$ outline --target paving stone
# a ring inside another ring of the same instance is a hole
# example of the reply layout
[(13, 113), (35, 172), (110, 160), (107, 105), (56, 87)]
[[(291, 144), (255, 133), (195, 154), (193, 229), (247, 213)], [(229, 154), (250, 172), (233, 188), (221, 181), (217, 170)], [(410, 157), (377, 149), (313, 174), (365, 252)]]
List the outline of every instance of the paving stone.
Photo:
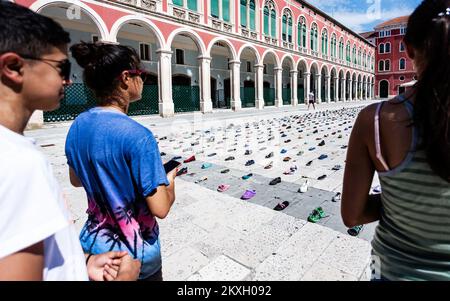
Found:
[(189, 281), (241, 281), (246, 279), (250, 274), (250, 270), (229, 258), (225, 256), (220, 256), (211, 262), (206, 266), (200, 270), (194, 275), (187, 279)]
[(188, 247), (173, 254), (164, 259), (162, 267), (164, 280), (169, 281), (183, 281), (199, 270), (205, 266), (209, 264), (209, 259), (198, 251), (190, 247)]
[(318, 261), (309, 269), (301, 280), (304, 281), (358, 281), (359, 279), (354, 276), (332, 267), (324, 264)]
[(338, 239), (334, 240), (331, 244), (320, 257), (318, 261), (359, 278), (367, 265), (370, 261), (370, 256), (371, 246), (367, 241), (347, 236), (342, 236)]

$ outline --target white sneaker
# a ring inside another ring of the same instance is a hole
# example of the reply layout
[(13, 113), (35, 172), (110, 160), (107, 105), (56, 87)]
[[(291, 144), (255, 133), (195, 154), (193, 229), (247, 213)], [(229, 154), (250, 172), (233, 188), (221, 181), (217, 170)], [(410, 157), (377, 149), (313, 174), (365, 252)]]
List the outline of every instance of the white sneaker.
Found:
[(304, 184), (302, 184), (299, 190), (300, 193), (306, 193), (308, 191), (308, 187), (309, 183), (307, 180)]

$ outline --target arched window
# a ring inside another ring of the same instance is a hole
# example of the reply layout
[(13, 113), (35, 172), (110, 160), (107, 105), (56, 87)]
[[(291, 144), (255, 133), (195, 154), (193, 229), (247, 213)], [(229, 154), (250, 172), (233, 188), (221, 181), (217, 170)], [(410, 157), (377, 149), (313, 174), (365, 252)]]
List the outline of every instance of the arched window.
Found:
[(282, 28), (282, 37), (283, 41), (287, 42), (292, 43), (292, 23), (293, 25), (292, 18), (292, 14), (289, 9), (285, 9), (283, 13), (282, 23), (283, 21)]
[(386, 60), (385, 63), (385, 71), (390, 71), (390, 60)]
[[(227, 22), (231, 21), (230, 20), (230, 9), (231, 11), (230, 4), (230, 0), (212, 0), (211, 3), (211, 16), (215, 18), (221, 19)], [(222, 7), (222, 10), (220, 10), (220, 7)]]
[(348, 42), (346, 48), (346, 59), (348, 63), (351, 63), (351, 49), (350, 42)]
[(271, 35), (270, 34), (270, 11), (267, 5), (266, 7), (265, 5), (264, 10), (264, 34), (267, 36)]
[(381, 60), (379, 62), (379, 69), (378, 67), (379, 71), (384, 71), (384, 62), (385, 61)]
[(339, 44), (339, 58), (340, 60), (344, 60), (344, 43), (342, 38), (341, 37)]
[(357, 54), (356, 45), (355, 47), (354, 45), (352, 54), (353, 56), (353, 63), (356, 64), (357, 64)]
[(264, 9), (264, 33), (266, 36), (270, 36), (274, 38), (276, 38), (276, 20), (277, 18), (276, 13), (275, 6), (272, 0), (270, 0), (265, 2)]
[(367, 68), (367, 55), (365, 51), (364, 50), (363, 59), (363, 67), (366, 68)]
[(380, 44), (379, 47), (379, 52), (380, 54), (384, 54), (385, 52), (385, 45), (384, 44)]
[(405, 50), (405, 46), (403, 42), (400, 42), (399, 46), (399, 50), (400, 52), (404, 52)]
[(391, 45), (389, 42), (385, 44), (385, 53), (390, 53), (391, 51)]
[(399, 62), (399, 69), (401, 70), (405, 70), (406, 68), (406, 60), (403, 58), (401, 58)]
[(322, 33), (322, 54), (324, 55), (328, 55), (328, 34), (326, 29), (324, 29)]
[(300, 19), (298, 25), (298, 46), (301, 47), (306, 48), (307, 32), (306, 21), (304, 17), (300, 17)]
[(248, 28), (252, 30), (256, 30), (256, 19), (255, 21), (256, 13), (256, 9), (255, 0), (240, 0), (240, 11), (241, 27)]
[(317, 24), (313, 23), (311, 27), (311, 35), (310, 33), (311, 39), (311, 46), (310, 46), (312, 51), (318, 51), (318, 29)]
[(171, 2), (175, 5), (182, 7), (187, 8), (193, 11), (197, 11), (197, 0), (174, 0)]
[(331, 57), (333, 58), (337, 58), (337, 42), (336, 35), (334, 34), (332, 35), (331, 44)]

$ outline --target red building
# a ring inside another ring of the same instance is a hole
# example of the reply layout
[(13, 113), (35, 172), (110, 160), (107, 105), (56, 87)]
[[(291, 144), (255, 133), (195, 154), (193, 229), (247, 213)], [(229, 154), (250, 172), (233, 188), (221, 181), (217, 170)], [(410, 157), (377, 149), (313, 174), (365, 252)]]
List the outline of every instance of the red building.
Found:
[(415, 79), (415, 72), (412, 60), (408, 58), (405, 45), (403, 39), (406, 32), (407, 24), (409, 16), (403, 16), (385, 22), (375, 27), (376, 55), (376, 76), (375, 95), (380, 98), (384, 98), (393, 97), (406, 91), (404, 85), (411, 82)]

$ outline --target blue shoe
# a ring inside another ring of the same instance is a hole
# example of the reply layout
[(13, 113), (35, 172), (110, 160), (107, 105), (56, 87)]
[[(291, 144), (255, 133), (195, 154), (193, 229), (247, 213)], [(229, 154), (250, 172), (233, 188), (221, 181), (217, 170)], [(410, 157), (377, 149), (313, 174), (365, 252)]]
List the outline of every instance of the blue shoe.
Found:
[(281, 152), (281, 154), (283, 154), (287, 153), (287, 150), (286, 149), (282, 149)]
[(307, 150), (311, 151), (314, 151), (315, 149), (315, 147), (312, 147)]
[(179, 160), (183, 158), (180, 156), (176, 156), (171, 159), (172, 160)]
[(203, 169), (207, 169), (212, 167), (212, 164), (210, 163), (204, 163), (201, 168)]
[(324, 159), (328, 158), (328, 156), (323, 154), (317, 159), (321, 160), (325, 160)]

